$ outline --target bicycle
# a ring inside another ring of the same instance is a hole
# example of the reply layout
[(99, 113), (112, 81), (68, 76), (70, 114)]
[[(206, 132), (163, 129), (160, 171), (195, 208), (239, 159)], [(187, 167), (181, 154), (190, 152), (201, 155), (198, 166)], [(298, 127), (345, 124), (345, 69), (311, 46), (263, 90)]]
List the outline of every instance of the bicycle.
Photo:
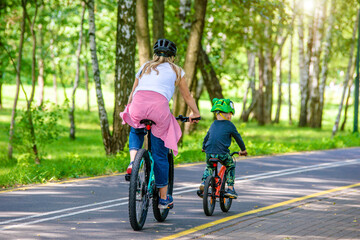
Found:
[[(125, 178), (130, 181), (129, 190), (129, 220), (132, 228), (136, 231), (141, 230), (145, 223), (149, 206), (152, 198), (152, 206), (155, 219), (159, 222), (164, 222), (169, 212), (169, 208), (165, 209), (159, 209), (158, 207), (160, 196), (155, 184), (154, 169), (154, 161), (151, 152), (151, 129), (152, 125), (156, 125), (156, 123), (148, 119), (144, 119), (139, 122), (145, 125), (146, 133), (148, 135), (147, 142), (148, 149), (143, 148), (138, 151), (135, 157), (131, 175), (126, 175)], [(171, 196), (173, 192), (174, 170), (173, 154), (171, 149), (169, 150), (168, 156), (169, 166), (168, 189), (167, 194)], [(176, 119), (182, 122), (188, 122), (190, 117), (184, 117), (180, 114)], [(193, 120), (199, 120), (202, 118), (197, 118)]]
[[(207, 177), (205, 181), (204, 188), (204, 192), (197, 191), (198, 196), (203, 198), (203, 206), (204, 212), (207, 216), (211, 216), (213, 213), (215, 208), (216, 200), (217, 199), (219, 200), (221, 209), (224, 212), (228, 212), (232, 204), (232, 198), (225, 195), (226, 191), (225, 189), (226, 179), (226, 168), (223, 164), (218, 174), (218, 163), (222, 162), (217, 158), (210, 158), (209, 161), (213, 164), (214, 170), (213, 175)], [(232, 152), (230, 155), (232, 156), (240, 153), (236, 152)]]

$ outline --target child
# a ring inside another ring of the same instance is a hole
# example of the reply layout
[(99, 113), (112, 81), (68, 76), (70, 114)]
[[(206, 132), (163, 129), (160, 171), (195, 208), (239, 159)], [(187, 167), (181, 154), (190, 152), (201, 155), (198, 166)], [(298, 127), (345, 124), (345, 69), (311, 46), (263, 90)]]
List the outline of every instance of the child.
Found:
[(245, 145), (234, 124), (230, 121), (235, 111), (233, 103), (230, 99), (221, 99), (213, 98), (213, 106), (210, 112), (215, 112), (216, 116), (216, 120), (213, 122), (204, 139), (202, 148), (206, 155), (207, 166), (202, 177), (202, 182), (200, 186), (200, 192), (204, 192), (204, 182), (208, 176), (212, 175), (214, 168), (209, 161), (210, 158), (218, 158), (225, 167), (226, 165), (226, 176), (228, 188), (225, 194), (225, 196), (232, 198), (238, 198), (234, 188), (235, 170), (235, 165), (232, 158), (229, 153), (230, 153), (229, 148), (231, 144), (231, 137), (234, 137), (241, 150), (238, 154), (247, 156)]

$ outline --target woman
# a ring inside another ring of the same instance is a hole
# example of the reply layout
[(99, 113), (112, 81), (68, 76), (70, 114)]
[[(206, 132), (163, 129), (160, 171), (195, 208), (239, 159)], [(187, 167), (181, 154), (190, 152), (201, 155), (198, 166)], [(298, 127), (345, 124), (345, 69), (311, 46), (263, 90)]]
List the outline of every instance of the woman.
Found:
[(153, 59), (142, 66), (138, 72), (125, 110), (120, 115), (123, 120), (123, 124), (128, 123), (131, 127), (129, 139), (130, 163), (126, 173), (131, 174), (132, 166), (136, 153), (142, 146), (144, 139), (144, 125), (140, 124), (141, 119), (148, 119), (154, 121), (157, 125), (153, 125), (151, 138), (154, 163), (155, 182), (160, 191), (159, 209), (173, 208), (173, 201), (171, 196), (167, 196), (168, 175), (169, 167), (167, 156), (170, 147), (176, 156), (178, 152), (177, 143), (181, 136), (181, 129), (175, 118), (171, 113), (169, 107), (169, 103), (177, 86), (186, 103), (193, 112), (189, 115), (190, 122), (195, 123), (199, 122), (193, 119), (201, 116), (195, 102), (190, 93), (184, 75), (184, 71), (178, 66), (174, 62), (177, 51), (176, 45), (168, 39), (158, 39), (153, 48), (154, 52)]

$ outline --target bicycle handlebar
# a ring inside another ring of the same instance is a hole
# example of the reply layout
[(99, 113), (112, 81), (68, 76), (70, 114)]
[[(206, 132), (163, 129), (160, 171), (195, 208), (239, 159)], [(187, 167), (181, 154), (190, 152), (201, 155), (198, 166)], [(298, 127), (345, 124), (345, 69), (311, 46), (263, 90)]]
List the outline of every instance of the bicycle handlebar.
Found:
[[(178, 115), (180, 116), (176, 117), (176, 120), (180, 120), (182, 122), (189, 122), (189, 117), (185, 117), (182, 115)], [(201, 120), (201, 117), (197, 117), (199, 118), (192, 118), (192, 120)]]

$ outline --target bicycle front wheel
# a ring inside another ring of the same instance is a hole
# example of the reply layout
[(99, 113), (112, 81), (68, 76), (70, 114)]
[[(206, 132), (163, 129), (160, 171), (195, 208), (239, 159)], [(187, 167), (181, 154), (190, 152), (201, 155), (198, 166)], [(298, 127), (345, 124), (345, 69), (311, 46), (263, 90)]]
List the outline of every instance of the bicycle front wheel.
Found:
[[(159, 209), (158, 206), (159, 202), (159, 198), (160, 198), (158, 189), (155, 187), (154, 195), (153, 200), (153, 210), (154, 216), (157, 221), (162, 222), (167, 218), (169, 211), (169, 209)], [(169, 151), (168, 157), (169, 165), (169, 172), (168, 185), (168, 189), (167, 193), (168, 195), (172, 195), (173, 191), (174, 173), (174, 164), (172, 151)]]
[(129, 220), (132, 227), (135, 231), (141, 230), (145, 222), (147, 215), (149, 204), (148, 187), (150, 168), (150, 162), (148, 152), (144, 149), (140, 149), (137, 153), (134, 161), (130, 180), (129, 191)]
[(203, 199), (203, 207), (204, 211), (207, 216), (211, 216), (213, 213), (215, 208), (216, 200), (216, 193), (215, 180), (213, 176), (208, 176), (206, 179), (204, 188)]
[(224, 178), (223, 176), (220, 192), (220, 206), (222, 211), (224, 212), (228, 212), (230, 208), (232, 203), (232, 199), (227, 197), (225, 197), (225, 191), (226, 177), (225, 175), (227, 174), (224, 174)]

